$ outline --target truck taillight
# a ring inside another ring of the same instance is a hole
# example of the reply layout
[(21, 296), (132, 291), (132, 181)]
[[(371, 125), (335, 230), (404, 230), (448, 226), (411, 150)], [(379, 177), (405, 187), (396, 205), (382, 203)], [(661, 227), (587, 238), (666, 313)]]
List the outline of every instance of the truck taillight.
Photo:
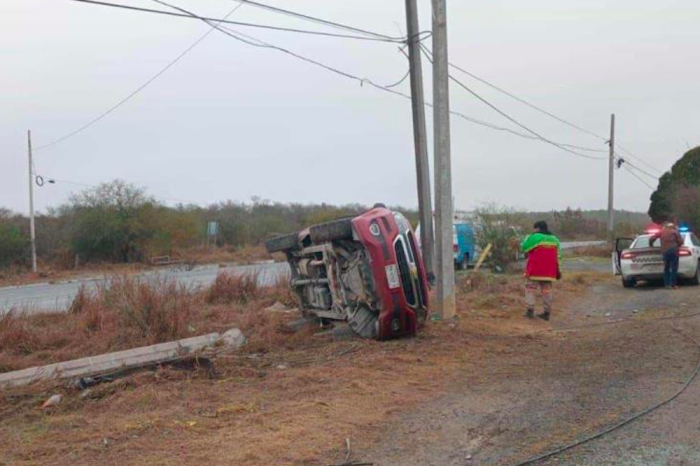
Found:
[(453, 251), (454, 253), (458, 253), (459, 251), (459, 245), (457, 244), (453, 244)]
[(623, 252), (621, 255), (621, 259), (632, 259), (634, 256), (635, 255), (631, 252)]
[(679, 249), (679, 255), (680, 257), (684, 257), (691, 256), (692, 254), (692, 252), (688, 249), (684, 248), (680, 248), (682, 249)]

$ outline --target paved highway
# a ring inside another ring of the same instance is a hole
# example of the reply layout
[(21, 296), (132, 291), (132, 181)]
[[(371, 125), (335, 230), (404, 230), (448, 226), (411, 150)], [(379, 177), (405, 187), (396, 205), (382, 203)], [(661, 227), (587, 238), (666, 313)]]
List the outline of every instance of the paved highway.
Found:
[[(87, 278), (63, 282), (49, 283), (40, 283), (22, 286), (16, 286), (0, 288), (0, 315), (12, 309), (28, 312), (64, 312), (68, 307), (82, 285), (93, 290), (101, 282), (109, 278)], [(175, 280), (179, 283), (192, 287), (207, 286), (214, 281), (218, 273), (224, 271), (234, 274), (257, 274), (260, 285), (264, 286), (272, 284), (279, 278), (288, 272), (288, 265), (284, 263), (267, 263), (256, 265), (232, 266), (222, 268), (215, 266), (202, 266), (189, 271), (170, 269), (148, 272), (137, 275), (140, 279), (149, 280), (160, 278)]]

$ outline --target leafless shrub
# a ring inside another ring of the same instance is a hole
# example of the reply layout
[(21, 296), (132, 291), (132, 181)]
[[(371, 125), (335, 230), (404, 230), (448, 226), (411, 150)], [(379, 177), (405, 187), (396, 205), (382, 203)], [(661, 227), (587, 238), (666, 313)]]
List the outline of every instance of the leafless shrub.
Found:
[(211, 304), (224, 304), (235, 303), (244, 304), (251, 300), (260, 296), (261, 292), (258, 282), (258, 273), (236, 275), (224, 272), (218, 274), (216, 279), (207, 292), (206, 301)]

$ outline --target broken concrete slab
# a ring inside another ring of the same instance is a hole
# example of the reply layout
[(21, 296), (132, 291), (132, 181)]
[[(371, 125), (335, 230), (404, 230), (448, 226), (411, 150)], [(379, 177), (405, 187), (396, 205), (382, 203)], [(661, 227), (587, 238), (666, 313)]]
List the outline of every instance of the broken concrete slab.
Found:
[(132, 369), (157, 364), (175, 361), (189, 357), (205, 349), (216, 347), (223, 347), (229, 349), (240, 348), (245, 342), (245, 338), (239, 329), (232, 329), (222, 334), (216, 333), (164, 343), (69, 361), (65, 362), (0, 374), (0, 389), (4, 388), (24, 386), (40, 381), (59, 379), (71, 379), (95, 376), (125, 369)]

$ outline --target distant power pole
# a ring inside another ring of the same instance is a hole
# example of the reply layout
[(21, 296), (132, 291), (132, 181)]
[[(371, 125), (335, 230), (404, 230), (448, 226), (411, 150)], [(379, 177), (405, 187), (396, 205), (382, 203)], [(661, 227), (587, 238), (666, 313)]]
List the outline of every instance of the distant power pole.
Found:
[(36, 244), (35, 229), (34, 204), (33, 194), (34, 178), (32, 156), (32, 152), (31, 131), (28, 131), (28, 151), (29, 185), (30, 220), (30, 237), (31, 243), (32, 269), (33, 273), (37, 273), (38, 270), (37, 265)]
[(437, 281), (436, 310), (443, 319), (452, 318), (456, 315), (453, 246), (453, 210), (451, 170), (449, 83), (446, 0), (432, 0), (433, 18), (433, 76), (434, 108), (434, 143), (435, 177), (436, 229), (436, 275)]
[(421, 228), (420, 232), (423, 257), (428, 276), (434, 276), (434, 238), (430, 176), (423, 81), (421, 52), (420, 48), (419, 25), (417, 6), (417, 0), (406, 0), (407, 34), (410, 68), (410, 77), (412, 101), (414, 142), (416, 163), (418, 197)]
[(608, 196), (608, 241), (612, 244), (614, 233), (614, 180), (615, 158), (615, 115), (611, 114), (611, 128), (609, 144), (609, 165)]

